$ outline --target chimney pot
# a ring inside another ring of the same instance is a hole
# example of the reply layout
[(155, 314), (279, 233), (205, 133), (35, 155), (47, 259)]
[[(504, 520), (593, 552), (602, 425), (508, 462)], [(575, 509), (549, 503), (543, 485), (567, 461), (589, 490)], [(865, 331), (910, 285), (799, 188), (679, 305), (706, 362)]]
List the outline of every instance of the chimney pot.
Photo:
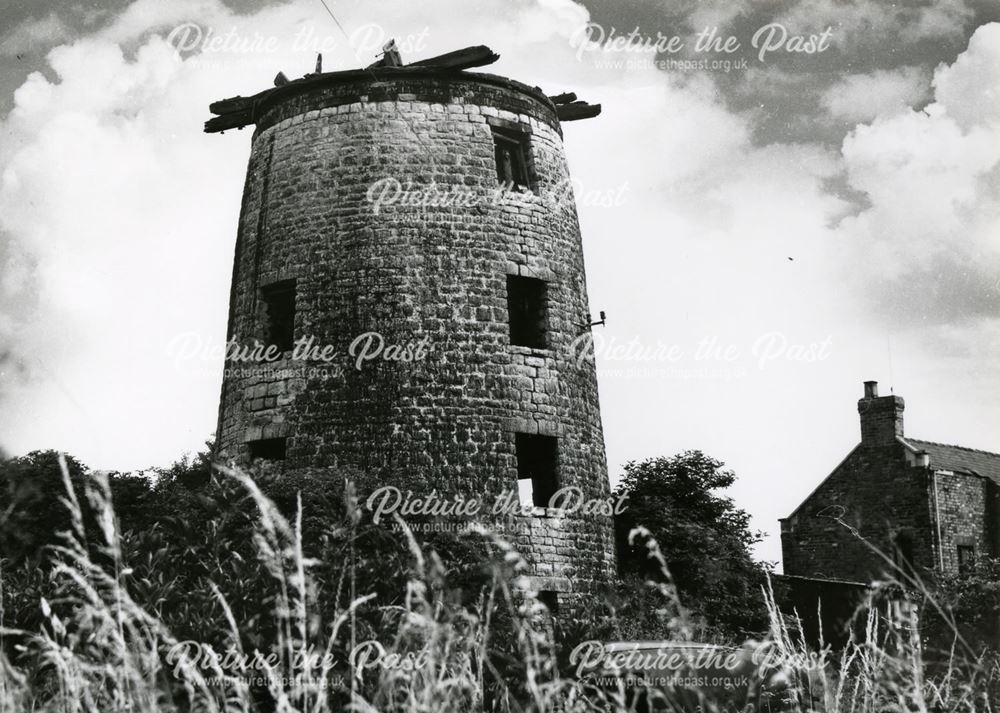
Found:
[(878, 397), (878, 381), (864, 381), (864, 399), (871, 399)]
[(916, 453), (916, 465), (923, 468), (929, 467), (930, 457), (929, 453), (925, 450), (921, 450)]

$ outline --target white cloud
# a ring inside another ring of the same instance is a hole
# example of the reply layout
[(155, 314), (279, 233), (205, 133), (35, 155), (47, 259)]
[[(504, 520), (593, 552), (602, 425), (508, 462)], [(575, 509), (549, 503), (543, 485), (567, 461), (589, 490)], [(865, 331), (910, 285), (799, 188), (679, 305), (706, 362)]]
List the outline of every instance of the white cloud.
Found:
[(717, 0), (713, 2), (701, 2), (693, 3), (690, 12), (689, 27), (696, 33), (706, 28), (717, 27), (721, 29), (727, 27), (732, 21), (753, 9), (752, 2), (748, 0)]
[(129, 5), (98, 33), (101, 38), (114, 42), (128, 42), (140, 37), (149, 32), (172, 28), (183, 23), (196, 20), (204, 24), (216, 24), (232, 21), (232, 13), (218, 0), (172, 0), (166, 3), (155, 0), (136, 0)]
[[(905, 263), (906, 230), (921, 230), (917, 243), (937, 241), (931, 224), (958, 231), (967, 212), (983, 211), (983, 182), (990, 174), (990, 104), (973, 76), (986, 51), (975, 38), (967, 58), (937, 72), (937, 114), (897, 114), (858, 128), (839, 155), (817, 144), (753, 145), (750, 118), (729, 111), (707, 72), (683, 75), (597, 63), (623, 55), (576, 51), (569, 40), (587, 19), (586, 9), (568, 0), (483, 0), (473, 18), (443, 0), (418, 4), (397, 0), (372, 7), (339, 3), (335, 10), (349, 32), (375, 21), (391, 37), (426, 40), (403, 53), (408, 61), (470, 44), (488, 44), (502, 56), (489, 70), (604, 105), (601, 117), (564, 126), (572, 173), (587, 190), (627, 188), (619, 210), (580, 205), (592, 306), (609, 311), (608, 334), (678, 343), (690, 351), (705, 336), (740, 345), (749, 374), (737, 379), (601, 379), (604, 419), (613, 472), (622, 460), (698, 447), (729, 461), (745, 479), (736, 494), (770, 529), (856, 436), (852, 410), (797, 416), (843, 397), (884, 353), (884, 337), (868, 321), (868, 305), (843, 287), (838, 257), (849, 244), (855, 259), (890, 232), (887, 250)], [(245, 16), (232, 14), (217, 0), (190, 0), (168, 4), (139, 0), (102, 31), (56, 49), (48, 56), (55, 80), (34, 73), (17, 92), (14, 111), (0, 124), (0, 313), (0, 355), (11, 348), (30, 368), (30, 381), (19, 385), (6, 376), (4, 414), (19, 414), (0, 429), (4, 447), (16, 453), (43, 447), (66, 448), (92, 466), (126, 468), (168, 461), (185, 449), (195, 449), (214, 427), (222, 363), (209, 361), (174, 366), (167, 347), (174, 336), (189, 331), (215, 343), (225, 335), (229, 276), (250, 133), (201, 134), (210, 101), (264, 89), (279, 69), (292, 78), (312, 70), (317, 41), (324, 41), (324, 69), (354, 68), (372, 59), (378, 48), (349, 44), (313, 0), (298, 0)], [(775, 329), (800, 343), (833, 338), (833, 356), (827, 362), (757, 368), (748, 353), (756, 338)], [(161, 37), (185, 22), (197, 22), (203, 37), (275, 38), (274, 51), (213, 50), (208, 46), (180, 58)], [(828, 224), (844, 207), (823, 188), (846, 164), (852, 184), (871, 193), (873, 208), (835, 230)], [(892, 187), (919, 195), (924, 225), (912, 225)], [(927, 373), (918, 355), (911, 373)], [(986, 423), (979, 410), (966, 424)], [(825, 432), (841, 434), (817, 446)]]
[(891, 70), (878, 70), (868, 73), (847, 75), (823, 93), (821, 103), (832, 117), (854, 123), (870, 121), (878, 117), (901, 112), (920, 104), (928, 95), (930, 88), (930, 76), (922, 67), (907, 66)]
[(974, 16), (974, 9), (963, 0), (940, 0), (914, 8), (908, 18), (911, 21), (903, 22), (901, 36), (905, 41), (910, 42), (947, 37), (960, 37), (966, 26)]
[(10, 30), (0, 38), (0, 57), (13, 57), (17, 55), (37, 52), (41, 49), (45, 49), (70, 37), (71, 33), (69, 29), (54, 11), (42, 18), (29, 18)]
[[(935, 101), (923, 111), (906, 111), (859, 126), (844, 140), (843, 153), (850, 184), (870, 197), (871, 207), (841, 224), (843, 233), (864, 256), (865, 273), (879, 281), (944, 275), (953, 277), (958, 285), (969, 279), (981, 283), (984, 305), (995, 301), (995, 283), (999, 279), (1000, 235), (998, 213), (1000, 170), (1000, 105), (994, 93), (1000, 77), (999, 23), (979, 27), (966, 49), (951, 66), (942, 66), (934, 73)], [(943, 315), (951, 315), (948, 292), (922, 308), (939, 307)]]
[(916, 43), (922, 40), (960, 38), (973, 13), (966, 0), (932, 0), (928, 2), (909, 0), (894, 3), (889, 7), (880, 0), (801, 0), (777, 19), (788, 26), (790, 32), (820, 32), (831, 26), (834, 30), (834, 45), (843, 51), (852, 51), (859, 47), (883, 46), (888, 42)]
[[(31, 256), (19, 261), (32, 276), (12, 285), (5, 279), (4, 307), (11, 321), (6, 338), (15, 340), (15, 357), (28, 368), (31, 381), (21, 388), (6, 383), (11, 401), (6, 408), (23, 416), (4, 428), (20, 447), (65, 447), (94, 462), (133, 466), (169, 460), (182, 446), (193, 447), (211, 431), (210, 420), (193, 414), (200, 392), (217, 393), (218, 375), (209, 363), (193, 373), (178, 373), (164, 357), (170, 335), (189, 330), (224, 333), (224, 313), (197, 310), (198, 303), (215, 304), (228, 292), (219, 279), (231, 258), (232, 210), (238, 210), (241, 167), (246, 147), (209, 141), (198, 133), (208, 99), (216, 91), (203, 75), (181, 61), (165, 42), (153, 38), (128, 60), (116, 44), (89, 38), (54, 49), (49, 58), (58, 83), (35, 74), (17, 91), (15, 108), (4, 123), (4, 138), (0, 143), (0, 228), (16, 240), (6, 254)], [(178, 425), (168, 436), (161, 427), (164, 422)]]
[[(178, 372), (166, 348), (173, 336), (192, 330), (213, 343), (223, 339), (230, 266), (249, 138), (201, 134), (210, 101), (261, 90), (280, 68), (293, 77), (312, 69), (315, 47), (294, 46), (304, 32), (322, 45), (326, 69), (355, 67), (371, 59), (381, 42), (361, 47), (359, 34), (351, 45), (311, 3), (299, 2), (265, 9), (252, 16), (233, 16), (218, 2), (191, 1), (169, 7), (139, 0), (103, 30), (52, 50), (48, 59), (55, 81), (34, 72), (18, 90), (0, 140), (0, 230), (12, 239), (4, 249), (3, 307), (8, 316), (0, 327), (33, 379), (22, 387), (6, 384), (13, 410), (27, 416), (3, 430), (7, 445), (16, 452), (35, 447), (62, 447), (99, 466), (128, 467), (169, 460), (184, 448), (196, 448), (213, 427), (221, 363), (195, 363)], [(448, 9), (445, 2), (418, 8), (402, 1), (384, 4), (380, 15), (350, 7), (339, 13), (349, 32), (371, 20), (397, 38), (426, 37), (426, 43), (409, 49), (407, 60), (455, 49), (456, 37), (489, 44), (503, 55), (495, 70), (556, 92), (572, 88), (594, 101), (620, 99), (619, 121), (662, 114), (675, 117), (675, 131), (660, 134), (675, 157), (668, 164), (647, 155), (637, 185), (686, 180), (696, 187), (709, 167), (721, 176), (728, 154), (746, 147), (746, 126), (725, 112), (707, 81), (626, 98), (623, 87), (664, 84), (657, 71), (633, 72), (620, 67), (595, 71), (592, 52), (578, 62), (569, 37), (588, 17), (584, 8), (565, 0), (493, 2), (483, 10), (497, 21), (488, 28)], [(176, 23), (197, 22), (203, 45), (182, 59), (164, 39)], [(275, 40), (272, 50), (245, 52), (241, 43), (259, 36)], [(608, 140), (623, 138), (613, 118), (603, 130)], [(608, 182), (600, 170), (585, 178), (592, 186)], [(212, 37), (234, 38), (220, 50), (209, 43)], [(709, 138), (709, 132), (727, 137), (728, 143)]]
[[(127, 467), (168, 460), (185, 448), (194, 448), (213, 430), (221, 363), (196, 364), (178, 372), (166, 352), (171, 337), (190, 330), (213, 342), (223, 339), (230, 264), (249, 135), (206, 136), (199, 131), (211, 100), (260, 90), (279, 68), (292, 76), (312, 69), (312, 51), (292, 49), (293, 39), (318, 21), (315, 7), (299, 2), (244, 17), (230, 15), (219, 5), (201, 3), (194, 18), (203, 31), (247, 37), (261, 31), (280, 40), (277, 52), (257, 53), (203, 51), (180, 59), (162, 39), (148, 38), (132, 56), (118, 46), (143, 30), (135, 8), (98, 35), (55, 49), (49, 57), (57, 82), (35, 73), (19, 90), (0, 145), (0, 227), (14, 236), (34, 279), (6, 279), (7, 290), (30, 285), (4, 303), (17, 327), (17, 349), (30, 365), (34, 381), (11, 394), (13, 408), (26, 417), (5, 430), (6, 445), (17, 453), (32, 447), (65, 447), (97, 466)], [(579, 61), (569, 39), (588, 16), (579, 5), (565, 1), (503, 3), (496, 0), (483, 11), (497, 22), (483, 25), (446, 10), (446, 3), (416, 8), (401, 0), (373, 19), (395, 37), (420, 36), (431, 16), (435, 23), (411, 58), (455, 49), (456, 37), (493, 46), (502, 56), (494, 70), (553, 91), (571, 90), (606, 107), (601, 119), (567, 125), (567, 146), (575, 174), (587, 190), (613, 190), (627, 183), (626, 205), (620, 210), (580, 207), (593, 260), (623, 260), (647, 280), (630, 282), (616, 308), (634, 313), (621, 324), (636, 333), (667, 304), (684, 303), (708, 321), (728, 311), (726, 290), (711, 290), (707, 299), (693, 300), (708, 272), (720, 266), (719, 249), (733, 251), (720, 261), (731, 289), (748, 296), (734, 307), (744, 319), (784, 303), (785, 293), (758, 289), (763, 276), (785, 269), (787, 252), (804, 259), (790, 289), (809, 289), (823, 261), (803, 258), (821, 244), (803, 237), (822, 227), (834, 203), (820, 188), (831, 169), (829, 155), (808, 145), (754, 149), (747, 120), (728, 112), (707, 74), (685, 77), (595, 63), (622, 55), (587, 52)], [(653, 285), (677, 249), (690, 253), (691, 269), (662, 286), (661, 302), (649, 302), (631, 288)], [(326, 69), (358, 66), (358, 51), (328, 24), (316, 24), (315, 34), (331, 36), (334, 47), (323, 52)], [(193, 5), (151, 19), (165, 36), (172, 21), (189, 22)], [(348, 8), (340, 14), (349, 32), (361, 24)], [(627, 241), (618, 247), (601, 238), (614, 233)]]
[(948, 115), (956, 120), (963, 129), (969, 130), (979, 126), (995, 128), (1000, 119), (1000, 23), (991, 23), (978, 28), (970, 39), (967, 51), (963, 53), (950, 65), (943, 64), (935, 72), (933, 82), (936, 98)]

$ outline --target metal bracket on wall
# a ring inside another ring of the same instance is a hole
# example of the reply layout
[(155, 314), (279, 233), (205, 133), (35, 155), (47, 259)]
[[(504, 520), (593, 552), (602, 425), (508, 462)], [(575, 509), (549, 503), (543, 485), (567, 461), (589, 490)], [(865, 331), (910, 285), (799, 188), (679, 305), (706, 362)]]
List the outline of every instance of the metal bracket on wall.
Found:
[(606, 326), (606, 314), (603, 310), (599, 312), (600, 320), (594, 321), (593, 322), (591, 313), (588, 312), (586, 316), (586, 323), (578, 324), (577, 326), (584, 330), (591, 329), (595, 326)]

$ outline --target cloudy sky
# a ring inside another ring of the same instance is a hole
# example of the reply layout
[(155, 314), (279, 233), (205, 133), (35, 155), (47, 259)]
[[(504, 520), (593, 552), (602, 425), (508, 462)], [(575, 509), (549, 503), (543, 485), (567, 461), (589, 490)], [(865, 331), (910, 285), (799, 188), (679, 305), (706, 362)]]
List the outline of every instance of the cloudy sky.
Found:
[(318, 48), (328, 70), (368, 65), (386, 38), (396, 37), (406, 62), (473, 44), (487, 44), (502, 56), (489, 70), (604, 105), (600, 118), (565, 125), (565, 138), (584, 234), (591, 304), (610, 319), (597, 333), (603, 420), (613, 479), (625, 461), (697, 448), (727, 462), (741, 478), (731, 494), (769, 535), (758, 554), (779, 560), (778, 524), (859, 440), (855, 403), (867, 378), (907, 399), (906, 432), (914, 437), (1000, 451), (1000, 260), (1000, 8), (994, 0), (599, 0), (578, 3), (565, 0), (328, 0), (342, 32), (318, 0), (236, 2), (216, 0), (3, 1), (0, 43), (0, 445), (10, 455), (44, 447), (68, 450), (92, 467), (125, 469), (164, 464), (200, 446), (214, 430), (222, 364), (216, 357), (177, 359), (178, 340), (210, 347), (224, 340), (229, 278), (250, 132), (201, 133), (210, 101), (267, 88), (278, 69), (294, 78), (312, 70)]

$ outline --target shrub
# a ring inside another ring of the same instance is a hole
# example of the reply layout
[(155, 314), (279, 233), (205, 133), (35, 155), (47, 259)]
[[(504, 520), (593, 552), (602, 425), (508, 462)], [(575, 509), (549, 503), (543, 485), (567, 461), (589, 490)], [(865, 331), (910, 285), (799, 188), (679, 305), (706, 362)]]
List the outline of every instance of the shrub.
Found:
[[(644, 633), (621, 610), (639, 604), (673, 640), (689, 640), (693, 626), (654, 539), (639, 527), (628, 534), (627, 545), (642, 550), (659, 573), (634, 596), (622, 591), (561, 622), (562, 645), (557, 645), (543, 605), (518, 585), (527, 565), (506, 541), (482, 530), (467, 543), (443, 537), (440, 549), (404, 528), (393, 536), (365, 521), (355, 485), (335, 494), (341, 480), (278, 484), (223, 468), (207, 480), (191, 484), (168, 478), (153, 484), (151, 500), (172, 492), (174, 512), (191, 508), (191, 517), (156, 523), (145, 531), (121, 531), (112, 509), (112, 477), (92, 473), (74, 479), (66, 462), (60, 465), (67, 530), (47, 551), (48, 572), (4, 562), (0, 571), (0, 710), (130, 713), (153, 711), (475, 711), (555, 711), (624, 713), (635, 709), (635, 692), (659, 710), (727, 710), (725, 699), (705, 695), (701, 686), (628, 690), (620, 676), (601, 682), (575, 678), (565, 659), (566, 646), (582, 637), (604, 640)], [(769, 632), (736, 652), (757, 681), (738, 709), (867, 713), (910, 710), (976, 713), (996, 711), (995, 687), (1000, 671), (983, 657), (973, 669), (947, 668), (937, 673), (925, 669), (915, 606), (871, 608), (864, 640), (852, 640), (843, 652), (810, 649), (768, 598)], [(11, 601), (33, 602), (36, 613), (14, 628), (7, 616)], [(239, 655), (261, 654), (249, 669), (239, 665)], [(306, 522), (322, 529), (320, 534), (305, 533)], [(230, 660), (210, 657), (207, 645)], [(323, 508), (311, 513), (306, 498)]]

